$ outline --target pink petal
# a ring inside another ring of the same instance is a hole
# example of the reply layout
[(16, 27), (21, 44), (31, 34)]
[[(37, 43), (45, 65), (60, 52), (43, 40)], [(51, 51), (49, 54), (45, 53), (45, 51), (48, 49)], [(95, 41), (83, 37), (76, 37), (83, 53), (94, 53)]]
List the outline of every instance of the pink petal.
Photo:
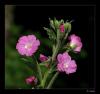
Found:
[(29, 35), (27, 36), (29, 41), (35, 41), (36, 39), (37, 38), (33, 35)]
[(63, 62), (68, 62), (72, 59), (71, 58), (67, 52), (66, 52), (64, 53), (63, 54)]
[(49, 59), (47, 58), (49, 57), (47, 57), (42, 54), (41, 53), (39, 59), (42, 63), (43, 62)]
[(60, 64), (62, 61), (62, 54), (58, 54), (57, 59)]

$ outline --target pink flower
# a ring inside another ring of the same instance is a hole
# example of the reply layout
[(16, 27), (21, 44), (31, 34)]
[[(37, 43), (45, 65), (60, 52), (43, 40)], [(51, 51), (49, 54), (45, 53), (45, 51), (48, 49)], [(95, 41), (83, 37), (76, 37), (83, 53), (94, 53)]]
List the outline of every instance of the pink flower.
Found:
[(82, 43), (80, 37), (79, 37), (74, 34), (73, 34), (69, 37), (70, 43), (70, 47), (74, 48), (74, 51), (79, 52), (80, 52), (82, 47)]
[(63, 24), (61, 25), (60, 26), (60, 31), (63, 32), (65, 31), (64, 26), (64, 24)]
[(71, 60), (71, 58), (67, 52), (66, 52), (62, 54), (58, 54), (57, 58), (58, 62), (57, 66), (57, 70), (61, 72), (66, 72), (64, 73), (68, 74), (76, 72), (77, 66), (75, 60)]
[(40, 41), (37, 39), (36, 39), (35, 35), (27, 35), (29, 36), (24, 36), (20, 37), (16, 46), (17, 51), (18, 49), (19, 54), (28, 56), (32, 56), (37, 50), (39, 45), (40, 45)]
[(43, 62), (49, 59), (47, 58), (49, 57), (47, 57), (42, 54), (41, 53), (39, 59), (42, 63)]
[(35, 84), (33, 85), (37, 84), (37, 78), (33, 77), (35, 76), (31, 76), (27, 78), (26, 81), (27, 84)]

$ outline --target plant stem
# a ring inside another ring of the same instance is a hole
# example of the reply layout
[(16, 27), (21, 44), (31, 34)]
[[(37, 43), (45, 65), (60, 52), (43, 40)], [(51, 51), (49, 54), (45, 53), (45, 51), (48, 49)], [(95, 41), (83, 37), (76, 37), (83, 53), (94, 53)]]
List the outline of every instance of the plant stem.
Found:
[(51, 80), (47, 87), (48, 90), (52, 85), (59, 73), (60, 72), (56, 72), (52, 79)]
[(44, 88), (45, 87), (45, 83), (50, 73), (55, 66), (54, 64), (48, 71), (46, 71), (43, 79), (41, 83), (41, 86)]
[(52, 63), (54, 61), (57, 54), (59, 50), (60, 43), (58, 44), (57, 44), (56, 48), (52, 56)]
[(35, 59), (36, 63), (37, 70), (39, 75), (39, 79), (41, 83), (42, 80), (42, 76), (41, 69), (35, 56), (34, 54), (33, 58)]
[[(53, 48), (54, 53), (53, 51), (52, 60), (51, 64), (52, 63), (53, 63), (56, 57), (58, 52), (59, 52), (59, 49), (63, 46), (66, 39), (67, 38), (70, 31), (70, 30), (67, 32), (61, 44), (60, 36), (60, 32), (61, 31), (57, 30), (57, 44), (55, 50)], [(56, 72), (49, 83), (47, 87), (48, 90), (52, 85), (57, 76), (58, 76), (59, 72)]]
[[(61, 45), (60, 36), (60, 32), (61, 31), (57, 30), (57, 44), (52, 56), (52, 60), (51, 65), (53, 63), (56, 57), (58, 52)], [(47, 87), (47, 89), (51, 87), (54, 81), (59, 73), (57, 71), (56, 73), (51, 80)]]
[(41, 85), (44, 89), (45, 86), (45, 83), (49, 74), (48, 72), (50, 71), (47, 71), (47, 73), (46, 71), (43, 79), (41, 83)]
[(66, 34), (62, 42), (62, 47), (64, 45), (65, 41), (66, 40), (69, 33), (66, 33)]

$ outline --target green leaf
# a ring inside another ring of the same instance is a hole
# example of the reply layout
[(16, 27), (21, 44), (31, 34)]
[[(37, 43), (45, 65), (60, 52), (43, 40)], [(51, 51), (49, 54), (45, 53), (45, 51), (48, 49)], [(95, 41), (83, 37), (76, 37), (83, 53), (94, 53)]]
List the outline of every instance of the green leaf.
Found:
[(59, 22), (60, 26), (62, 24), (64, 24), (64, 20), (62, 18)]
[(59, 23), (58, 19), (57, 21), (56, 18), (54, 18), (54, 25), (56, 29), (58, 29), (60, 24)]
[(42, 62), (38, 65), (43, 66), (44, 66), (49, 63), (47, 62)]
[[(46, 60), (48, 61), (42, 62), (39, 64), (41, 68), (42, 73), (42, 77), (43, 77), (45, 72), (50, 68), (50, 62), (51, 64), (50, 60), (51, 62), (51, 57), (47, 57), (50, 59)], [(47, 65), (48, 65), (48, 66), (47, 67)]]
[(42, 78), (42, 74), (40, 66), (36, 58), (34, 57), (36, 56), (33, 56), (33, 60), (37, 61), (35, 62), (36, 66), (36, 69), (38, 69), (34, 72), (37, 72), (37, 76), (40, 81), (41, 84)]
[[(40, 64), (42, 76), (43, 78), (45, 73), (48, 69), (48, 67), (46, 67), (46, 64), (42, 65), (44, 64)], [(43, 63), (43, 62), (42, 61), (42, 63)]]
[(37, 76), (40, 81), (41, 83), (42, 79), (42, 75), (40, 66), (37, 61), (34, 55), (33, 59), (28, 57), (29, 58), (25, 57), (27, 58), (22, 58), (22, 60), (23, 60), (26, 65), (27, 63), (27, 66), (33, 70), (33, 74), (34, 76), (35, 74), (36, 78)]
[(32, 69), (34, 77), (35, 76), (37, 76), (37, 69), (35, 61), (31, 61), (25, 58), (21, 58), (21, 59), (25, 65), (26, 64), (30, 69)]
[(60, 29), (57, 29), (57, 39), (58, 43), (59, 43), (61, 36), (60, 34), (62, 33), (58, 30)]
[(41, 68), (37, 61), (36, 60), (37, 68), (38, 75), (37, 75), (41, 83), (42, 79), (42, 73)]
[(54, 21), (49, 18), (51, 28), (55, 30)]
[(48, 35), (50, 39), (51, 40), (55, 41), (56, 39), (56, 35), (53, 30), (51, 30), (48, 28), (44, 27), (44, 30), (46, 30)]
[(35, 61), (31, 58), (33, 57), (24, 57), (20, 59), (24, 61), (32, 62)]

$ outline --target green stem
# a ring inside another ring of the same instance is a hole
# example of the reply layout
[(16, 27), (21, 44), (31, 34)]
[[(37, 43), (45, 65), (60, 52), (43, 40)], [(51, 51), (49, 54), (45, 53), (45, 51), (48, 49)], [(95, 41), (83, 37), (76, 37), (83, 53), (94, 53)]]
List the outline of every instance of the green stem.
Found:
[[(58, 52), (61, 47), (62, 46), (63, 46), (66, 39), (69, 33), (70, 32), (66, 33), (66, 34), (61, 44), (60, 36), (60, 32), (61, 31), (57, 30), (57, 44), (55, 50), (53, 48), (54, 51), (52, 56), (52, 60), (51, 65), (53, 63), (56, 57)], [(58, 76), (59, 72), (56, 72), (49, 83), (47, 87), (48, 90), (52, 85), (57, 76)], [(47, 78), (49, 73), (47, 72), (45, 80), (43, 83), (44, 85)]]
[(47, 71), (47, 73), (46, 71), (43, 79), (41, 83), (41, 85), (44, 89), (45, 86), (45, 83), (49, 73), (48, 72), (50, 71)]
[(45, 86), (45, 83), (50, 73), (55, 66), (55, 64), (47, 71), (46, 71), (43, 79), (41, 83), (41, 85), (44, 89)]
[(62, 42), (62, 46), (63, 46), (67, 38), (69, 33), (66, 33), (66, 34)]
[(61, 31), (57, 30), (57, 43), (54, 53), (53, 51), (52, 59), (52, 63), (54, 61), (59, 50), (61, 44), (60, 37), (60, 32)]
[(47, 87), (48, 90), (52, 85), (59, 73), (60, 72), (56, 72), (54, 76), (52, 78), (50, 82)]
[(52, 63), (54, 61), (57, 54), (59, 50), (59, 46), (60, 44), (61, 43), (57, 44), (56, 48), (52, 56)]
[[(59, 37), (59, 32), (58, 34), (57, 45), (55, 50), (52, 56), (52, 63), (54, 61), (57, 54), (61, 46), (62, 47), (64, 45), (65, 41), (68, 36), (69, 32), (68, 34), (67, 32), (61, 44)], [(51, 87), (54, 81), (58, 75), (59, 73), (57, 71), (56, 73), (52, 78), (49, 84), (48, 83), (47, 89)]]
[(42, 80), (42, 76), (41, 69), (35, 56), (34, 54), (33, 58), (35, 59), (36, 63), (37, 70), (39, 75), (39, 79), (41, 83)]

